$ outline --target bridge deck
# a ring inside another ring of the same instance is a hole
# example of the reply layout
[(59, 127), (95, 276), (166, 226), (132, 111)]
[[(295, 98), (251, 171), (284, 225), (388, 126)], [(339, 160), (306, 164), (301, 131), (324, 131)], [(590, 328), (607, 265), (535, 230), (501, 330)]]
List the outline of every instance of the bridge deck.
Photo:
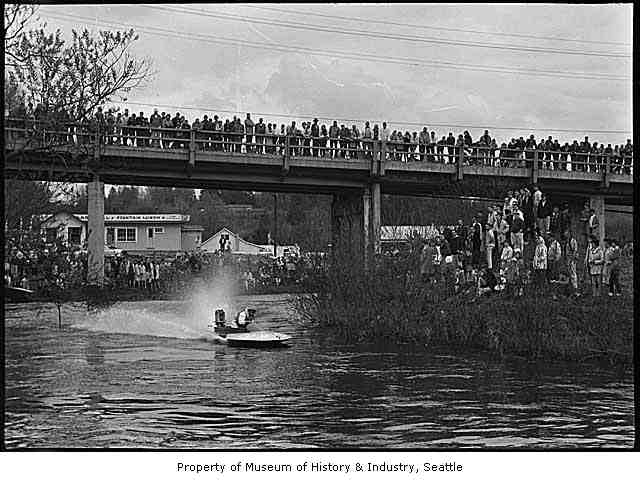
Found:
[(330, 193), (351, 189), (361, 189), (373, 182), (379, 182), (384, 193), (421, 195), (457, 191), (462, 187), (471, 194), (483, 184), (499, 183), (516, 186), (535, 182), (547, 191), (577, 196), (600, 194), (616, 203), (631, 204), (633, 192), (632, 159), (598, 155), (582, 156), (550, 151), (526, 151), (492, 150), (481, 147), (446, 147), (447, 153), (436, 152), (428, 147), (400, 145), (375, 141), (354, 142), (355, 147), (334, 148), (314, 144), (312, 138), (307, 146), (290, 137), (278, 138), (278, 142), (267, 143), (268, 137), (253, 143), (219, 141), (200, 132), (188, 131), (190, 137), (134, 137), (140, 147), (129, 145), (132, 138), (114, 134), (100, 139), (94, 134), (69, 130), (62, 132), (38, 132), (36, 142), (28, 130), (6, 127), (4, 177), (64, 181), (87, 182), (97, 174), (106, 183), (141, 185), (169, 185), (178, 187), (217, 188), (270, 191)]

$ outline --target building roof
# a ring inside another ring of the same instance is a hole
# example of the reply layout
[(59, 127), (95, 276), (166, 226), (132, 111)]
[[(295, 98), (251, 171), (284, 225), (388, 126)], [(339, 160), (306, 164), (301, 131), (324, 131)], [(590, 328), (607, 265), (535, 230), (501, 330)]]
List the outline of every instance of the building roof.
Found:
[[(190, 219), (190, 215), (176, 214), (125, 214), (104, 214), (104, 223), (113, 223), (115, 222), (122, 223), (188, 223)], [(67, 214), (75, 217), (82, 222), (88, 222), (88, 214), (75, 214), (68, 211), (58, 211), (53, 214), (45, 214), (39, 215), (40, 221), (45, 221), (56, 215), (63, 214)]]
[(217, 232), (201, 243), (201, 247), (207, 243), (218, 235), (223, 232), (226, 232), (238, 238), (244, 243), (257, 248), (261, 250), (264, 250), (264, 246), (256, 244), (248, 241), (240, 237), (240, 236), (233, 232), (229, 229), (225, 227), (224, 227)]
[(438, 234), (436, 228), (432, 226), (408, 225), (400, 225), (396, 226), (381, 226), (381, 241), (404, 241), (416, 235), (422, 238), (430, 238), (437, 234)]
[(184, 231), (204, 231), (204, 228), (200, 225), (196, 225), (186, 224), (182, 226), (181, 225), (181, 230)]

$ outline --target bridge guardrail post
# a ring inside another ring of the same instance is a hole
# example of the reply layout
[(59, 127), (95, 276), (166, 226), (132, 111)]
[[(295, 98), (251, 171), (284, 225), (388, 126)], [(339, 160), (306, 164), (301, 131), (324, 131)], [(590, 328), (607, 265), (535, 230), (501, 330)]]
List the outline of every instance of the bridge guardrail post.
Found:
[(605, 163), (602, 180), (602, 186), (606, 189), (610, 188), (610, 183), (611, 161), (611, 155), (607, 154), (605, 158)]
[(463, 178), (463, 169), (464, 149), (464, 145), (459, 145), (461, 146), (457, 146), (458, 152), (457, 151), (456, 162), (456, 179), (460, 182)]
[(100, 145), (101, 131), (99, 125), (96, 130), (96, 132), (94, 144), (94, 161), (96, 165), (99, 160), (100, 156)]
[(282, 173), (286, 175), (289, 171), (290, 157), (291, 152), (290, 149), (290, 137), (288, 134), (285, 138), (285, 151), (283, 156), (282, 165)]
[(373, 141), (371, 146), (371, 150), (367, 151), (371, 153), (370, 166), (370, 175), (373, 177), (379, 175), (379, 163), (378, 159), (379, 153), (379, 147), (377, 141)]
[(378, 171), (380, 176), (384, 176), (385, 174), (386, 161), (387, 153), (387, 148), (386, 141), (384, 140), (380, 140), (379, 143), (380, 148), (379, 151), (380, 151), (379, 156), (379, 167)]
[(525, 158), (530, 157), (532, 161), (531, 172), (531, 180), (532, 184), (537, 184), (538, 180), (538, 166), (539, 168), (538, 162), (537, 155), (536, 151), (535, 151), (527, 149), (526, 148), (525, 153), (532, 153), (532, 157), (525, 154)]
[(195, 165), (195, 155), (196, 149), (195, 136), (195, 132), (192, 127), (190, 130), (189, 158), (189, 167), (194, 167)]

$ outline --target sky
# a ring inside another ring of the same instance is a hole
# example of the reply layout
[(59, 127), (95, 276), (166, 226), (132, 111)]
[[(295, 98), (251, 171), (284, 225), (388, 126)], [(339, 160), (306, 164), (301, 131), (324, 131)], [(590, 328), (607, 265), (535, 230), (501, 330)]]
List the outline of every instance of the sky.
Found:
[[(477, 139), (486, 127), (501, 141), (534, 133), (536, 138), (551, 135), (563, 142), (589, 135), (590, 139), (618, 145), (632, 136), (632, 4), (581, 5), (501, 4), (140, 4), (135, 5), (50, 5), (40, 7), (40, 18), (67, 35), (72, 28), (107, 29), (135, 28), (140, 37), (132, 52), (152, 60), (156, 74), (144, 86), (127, 95), (127, 102), (116, 104), (149, 114), (154, 106), (174, 114), (177, 110), (191, 119), (217, 113), (223, 118), (248, 112), (269, 122), (288, 123), (293, 119), (274, 114), (299, 115), (298, 122), (314, 118), (386, 120), (392, 129), (419, 131), (425, 125), (439, 137), (467, 129)], [(552, 76), (476, 70), (494, 68), (548, 71)], [(296, 51), (252, 47), (248, 45), (272, 44)], [(607, 79), (565, 78), (575, 72)], [(360, 35), (345, 35), (346, 29)]]

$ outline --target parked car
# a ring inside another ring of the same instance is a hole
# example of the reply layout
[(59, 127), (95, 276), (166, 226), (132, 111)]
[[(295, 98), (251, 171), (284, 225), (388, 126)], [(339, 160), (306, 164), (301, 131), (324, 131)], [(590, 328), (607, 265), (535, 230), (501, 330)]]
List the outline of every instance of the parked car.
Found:
[[(122, 255), (122, 254), (124, 250), (113, 246), (105, 245), (104, 248), (104, 256), (107, 257), (113, 257)], [(73, 253), (79, 252), (83, 254), (88, 254), (88, 250), (85, 248), (77, 250)]]

